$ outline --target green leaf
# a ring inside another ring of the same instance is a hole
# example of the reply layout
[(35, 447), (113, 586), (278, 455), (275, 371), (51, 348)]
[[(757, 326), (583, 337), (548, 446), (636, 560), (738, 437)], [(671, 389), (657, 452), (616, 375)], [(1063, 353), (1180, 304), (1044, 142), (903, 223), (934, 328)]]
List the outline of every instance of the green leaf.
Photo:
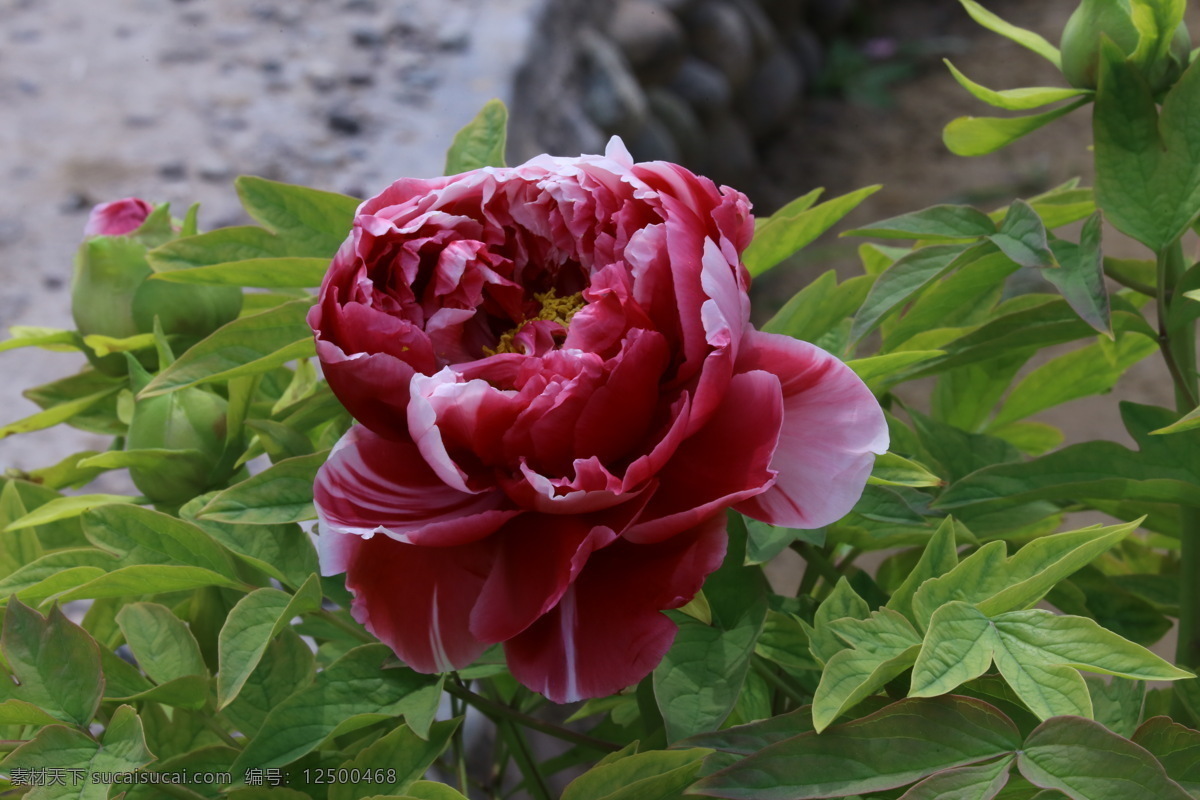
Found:
[(84, 532), (92, 543), (119, 556), (123, 565), (135, 564), (185, 565), (204, 568), (235, 581), (237, 575), (229, 555), (222, 546), (216, 543), (199, 527), (165, 513), (129, 505), (108, 505), (91, 509), (83, 515)]
[[(356, 647), (319, 674), (310, 686), (293, 694), (269, 712), (258, 733), (247, 745), (231, 769), (236, 773), (248, 768), (270, 768), (289, 763), (313, 750), (336, 728), (349, 718), (362, 714), (386, 717), (404, 714), (409, 725), (420, 734), (427, 734), (429, 721), (441, 695), (441, 682), (436, 676), (420, 675), (405, 667), (383, 668), (395, 656), (386, 645), (374, 644)], [(426, 720), (423, 726), (418, 726), (418, 720)]]
[(1077, 800), (1121, 800), (1132, 797), (1152, 797), (1158, 800), (1188, 800), (1189, 796), (1175, 781), (1171, 780), (1156, 759), (1144, 748), (1107, 730), (1098, 723), (1086, 719), (1064, 717), (1047, 720), (1029, 735), (1017, 757), (1020, 773), (1037, 786), (1058, 790)]
[(1039, 538), (1021, 548), (1011, 557), (1006, 557), (1004, 542), (996, 541), (986, 544), (945, 574), (922, 583), (913, 596), (913, 612), (919, 627), (926, 627), (938, 607), (955, 600), (970, 603), (989, 616), (1027, 607), (1036, 602), (1056, 584), (1114, 546), (1138, 525), (1138, 521), (1109, 527), (1093, 527)]
[(753, 239), (742, 255), (743, 262), (752, 276), (760, 275), (809, 244), (843, 218), (868, 197), (881, 189), (881, 185), (865, 187), (793, 214), (788, 207), (757, 225)]
[(1020, 648), (1024, 658), (1040, 657), (1047, 663), (1057, 662), (1079, 669), (1136, 680), (1179, 680), (1193, 677), (1191, 673), (1175, 667), (1147, 649), (1131, 642), (1101, 627), (1093, 620), (1082, 617), (1055, 614), (1043, 609), (1027, 609), (993, 616), (992, 623), (999, 636), (1013, 649)]
[(903, 786), (941, 771), (1009, 755), (1021, 747), (1019, 732), (1010, 720), (990, 705), (966, 697), (948, 697), (902, 700), (867, 717), (832, 727), (820, 734), (806, 733), (771, 745), (725, 769), (698, 780), (692, 793), (735, 800), (804, 800), (878, 792)]
[[(1026, 202), (1018, 199), (1012, 203), (997, 232), (987, 237), (1011, 259), (1022, 266), (1033, 268), (1050, 268), (1058, 266), (1055, 256), (1049, 248), (1045, 226), (1035, 210)], [(1098, 227), (1095, 233), (1097, 247), (1094, 254), (1098, 260)]]
[[(70, 798), (74, 800), (105, 800), (108, 796), (111, 778), (116, 773), (130, 773), (151, 761), (154, 757), (147, 747), (141, 721), (132, 706), (124, 705), (117, 708), (109, 721), (99, 742), (87, 734), (59, 725), (44, 727), (34, 739), (18, 747), (0, 765), (7, 772), (20, 768), (41, 771), (51, 775), (51, 770), (62, 770), (63, 781), (35, 788), (26, 796), (32, 800), (54, 800)], [(83, 774), (68, 772), (82, 769)]]
[(58, 404), (48, 409), (38, 412), (19, 420), (0, 427), (0, 440), (12, 435), (42, 430), (68, 421), (99, 403), (117, 392), (120, 387), (114, 386), (83, 397)]
[(117, 564), (116, 559), (102, 551), (90, 548), (73, 548), (49, 553), (18, 569), (0, 581), (0, 600), (14, 594), (23, 601), (36, 603), (59, 592), (76, 587), (102, 575)]
[(1179, 239), (1200, 211), (1200, 97), (1200, 68), (1193, 63), (1164, 98), (1160, 117), (1153, 94), (1139, 70), (1129, 64), (1118, 46), (1106, 41), (1101, 48), (1099, 74), (1094, 121), (1097, 203), (1113, 226), (1157, 252)]
[(1138, 728), (1146, 698), (1145, 682), (1128, 680), (1108, 680), (1090, 675), (1085, 680), (1091, 697), (1095, 719), (1111, 731), (1127, 738), (1132, 736)]
[(94, 334), (83, 337), (83, 343), (99, 357), (103, 357), (112, 353), (135, 351), (153, 346), (155, 342), (155, 337), (153, 333), (149, 333), (120, 338)]
[(1031, 50), (1061, 69), (1060, 51), (1039, 35), (1031, 31), (1017, 27), (1005, 21), (973, 0), (959, 0), (974, 21), (983, 27)]
[(139, 666), (155, 683), (162, 684), (187, 676), (207, 676), (208, 672), (195, 639), (187, 625), (164, 606), (154, 603), (138, 602), (125, 605), (116, 615), (116, 620)]
[(941, 576), (951, 571), (958, 565), (957, 546), (957, 531), (959, 524), (951, 517), (946, 517), (935, 530), (918, 561), (901, 584), (891, 596), (887, 604), (888, 608), (899, 612), (912, 622), (920, 624), (913, 610), (912, 603), (916, 591), (924, 582)]
[(315, 353), (312, 332), (305, 320), (313, 299), (305, 297), (254, 315), (237, 319), (223, 326), (182, 354), (179, 359), (155, 376), (138, 396), (145, 397), (168, 393), (188, 386), (266, 372), (296, 358), (310, 357)]
[(207, 502), (208, 496), (202, 496), (181, 509), (181, 516), (191, 520), (242, 560), (288, 586), (297, 588), (305, 582), (309, 576), (318, 570), (318, 562), (315, 549), (309, 537), (298, 524), (267, 525), (242, 525), (216, 522), (204, 519), (196, 519), (191, 515)]
[(406, 725), (401, 725), (362, 750), (355, 758), (342, 764), (340, 769), (355, 770), (366, 776), (394, 771), (396, 779), (387, 783), (374, 783), (369, 777), (357, 782), (341, 782), (330, 785), (328, 800), (355, 800), (378, 794), (400, 795), (421, 778), (447, 747), (462, 719), (434, 723), (426, 738), (420, 737)]
[(320, 286), (331, 260), (327, 257), (317, 257), (311, 258), (290, 256), (286, 257), (249, 259), (154, 273), (149, 279), (173, 283), (268, 288), (306, 288)]
[(745, 518), (745, 524), (748, 532), (746, 564), (750, 565), (766, 563), (776, 557), (795, 541), (802, 541), (819, 546), (824, 546), (824, 528), (811, 530), (792, 529), (775, 526), (756, 520)]
[(560, 800), (679, 800), (702, 767), (702, 760), (711, 750), (695, 748), (680, 750), (654, 750), (630, 755), (600, 764), (572, 781), (563, 791)]
[(218, 709), (224, 708), (234, 699), (261, 659), (270, 642), (294, 617), (320, 607), (322, 596), (319, 583), (314, 574), (293, 596), (272, 588), (258, 589), (242, 598), (233, 608), (221, 630), (219, 639), (220, 667), (217, 678)]
[(993, 435), (1008, 442), (1026, 455), (1039, 456), (1060, 446), (1064, 440), (1064, 434), (1060, 429), (1048, 424), (1037, 422), (1014, 422), (988, 431)]
[(5, 528), (5, 532), (36, 527), (57, 521), (76, 518), (93, 509), (114, 504), (136, 503), (139, 498), (120, 495), (100, 494), (63, 496), (53, 499), (34, 509), (22, 517), (12, 522)]
[(990, 154), (1079, 108), (1089, 102), (1090, 98), (1083, 98), (1068, 105), (1040, 114), (1009, 118), (964, 116), (952, 120), (943, 130), (943, 141), (949, 150), (958, 156), (978, 156)]
[(1018, 265), (998, 250), (993, 251), (963, 266), (919, 295), (901, 319), (895, 321), (883, 331), (885, 351), (892, 351), (919, 334), (940, 328), (973, 325), (984, 322), (999, 299), (1007, 276), (1019, 269)]
[(243, 585), (220, 574), (203, 568), (177, 565), (153, 564), (124, 567), (94, 578), (62, 594), (59, 599), (63, 602), (80, 599), (90, 599), (139, 595), (150, 595), (168, 592), (186, 591), (207, 586), (219, 586), (242, 590)]
[(956, 81), (976, 98), (988, 104), (1005, 110), (1016, 111), (1030, 110), (1075, 97), (1094, 94), (1090, 90), (1053, 87), (1030, 87), (996, 91), (987, 88), (969, 79), (947, 59), (943, 59)]
[(752, 755), (773, 744), (813, 731), (811, 707), (805, 706), (798, 709), (766, 719), (692, 737), (675, 745), (680, 746), (702, 747), (738, 755)]
[(887, 683), (914, 664), (921, 649), (921, 637), (904, 616), (887, 608), (872, 612), (867, 620), (844, 619), (831, 622), (831, 629), (852, 646), (836, 653), (827, 661), (813, 700), (813, 725), (817, 732), (823, 731), (847, 710), (879, 690)]
[(72, 352), (82, 349), (80, 337), (76, 331), (72, 331), (42, 327), (22, 326), (11, 326), (9, 330), (11, 338), (0, 343), (0, 352), (26, 347), (36, 346), (54, 352)]
[(313, 504), (313, 482), (317, 472), (328, 457), (330, 451), (324, 450), (317, 453), (283, 460), (255, 475), (217, 494), (196, 515), (213, 521), (261, 525), (301, 521), (316, 518)]
[(270, 641), (257, 666), (244, 683), (238, 695), (222, 712), (234, 727), (252, 739), (261, 728), (269, 713), (286, 699), (314, 678), (314, 653), (290, 626)]
[(919, 249), (897, 261), (878, 277), (854, 320), (850, 335), (850, 341), (857, 341), (877, 326), (888, 314), (902, 305), (931, 283), (946, 273), (970, 263), (986, 252), (982, 247), (965, 248), (960, 245), (936, 245)]
[(39, 727), (49, 724), (58, 724), (61, 720), (49, 714), (34, 703), (16, 699), (0, 700), (0, 725), (29, 725)]
[(1157, 343), (1148, 337), (1134, 334), (1125, 334), (1113, 342), (1102, 340), (1054, 358), (1026, 375), (1010, 392), (999, 412), (989, 425), (989, 432), (996, 433), (995, 429), (1047, 409), (1078, 398), (1107, 392), (1113, 387), (1128, 368), (1157, 350)]
[(453, 175), (485, 167), (505, 167), (505, 154), (508, 114), (505, 105), (496, 98), (488, 101), (473, 119), (456, 134), (448, 151), (444, 175)]
[[(171, 240), (146, 253), (146, 260), (155, 274), (204, 268), (216, 265), (281, 258), (320, 256), (321, 252), (314, 252), (301, 241), (275, 235), (265, 229), (253, 226), (230, 226), (192, 236)], [(337, 248), (335, 244), (325, 257), (330, 257)], [(349, 232), (349, 219), (343, 232)]]
[(876, 456), (874, 467), (867, 483), (878, 485), (905, 486), (918, 488), (940, 486), (946, 483), (919, 463), (890, 452)]
[(868, 619), (870, 612), (869, 606), (854, 590), (844, 575), (835, 585), (834, 589), (817, 609), (811, 628), (806, 628), (810, 641), (813, 655), (824, 665), (832, 656), (847, 646), (834, 633), (830, 624), (835, 620), (846, 618), (857, 619)]
[(328, 262), (349, 234), (360, 200), (344, 195), (245, 175), (236, 178), (235, 187), (243, 206), (251, 217), (268, 229), (290, 243), (304, 248), (305, 254), (323, 258)]
[(936, 507), (948, 509), (970, 506), (1001, 507), (1033, 499), (1089, 499), (1182, 503), (1189, 505), (1200, 505), (1200, 497), (1193, 489), (1200, 481), (1200, 452), (1191, 432), (1167, 437), (1151, 435), (1151, 431), (1162, 429), (1175, 420), (1175, 414), (1165, 409), (1121, 402), (1121, 412), (1127, 428), (1140, 447), (1136, 452), (1110, 441), (1092, 441), (1070, 446), (1022, 464), (1002, 464), (986, 468), (953, 484), (935, 503)]
[(1043, 271), (1043, 277), (1057, 287), (1062, 295), (1083, 320), (1099, 332), (1112, 339), (1112, 326), (1110, 312), (1110, 303), (1106, 286), (1101, 251), (1101, 238), (1102, 218), (1099, 212), (1095, 212), (1084, 225), (1079, 246), (1056, 239), (1050, 246), (1062, 268)]
[(873, 389), (881, 385), (886, 385), (901, 379), (906, 369), (913, 366), (946, 355), (943, 350), (911, 350), (851, 360), (845, 362), (863, 382)]
[(94, 641), (84, 630), (68, 620), (56, 605), (46, 618), (14, 599), (10, 599), (5, 614), (0, 646), (17, 686), (0, 671), (0, 700), (16, 700), (31, 704), (59, 720), (86, 727), (98, 708), (104, 685), (99, 649)]
[(736, 702), (747, 673), (762, 619), (747, 615), (740, 626), (727, 630), (707, 625), (687, 617), (677, 618), (679, 631), (670, 650), (653, 672), (654, 694), (666, 725), (668, 741), (673, 742), (692, 735), (715, 729), (728, 717)]
[(763, 326), (763, 331), (786, 335), (806, 341), (815, 341), (853, 313), (860, 306), (867, 294), (873, 281), (870, 276), (857, 276), (838, 284), (835, 271), (830, 270), (798, 292)]
[(987, 215), (972, 207), (959, 205), (936, 205), (919, 211), (883, 220), (865, 227), (845, 232), (845, 236), (869, 236), (878, 238), (920, 240), (933, 242), (973, 239), (994, 235), (998, 229)]
[(993, 762), (956, 768), (936, 773), (916, 784), (901, 796), (900, 800), (991, 800), (1002, 790), (1009, 780), (1009, 770), (1016, 756), (1007, 756)]
[(1149, 751), (1160, 763), (1169, 777), (1194, 793), (1200, 788), (1200, 732), (1186, 727), (1163, 715), (1145, 721), (1132, 735), (1133, 742)]

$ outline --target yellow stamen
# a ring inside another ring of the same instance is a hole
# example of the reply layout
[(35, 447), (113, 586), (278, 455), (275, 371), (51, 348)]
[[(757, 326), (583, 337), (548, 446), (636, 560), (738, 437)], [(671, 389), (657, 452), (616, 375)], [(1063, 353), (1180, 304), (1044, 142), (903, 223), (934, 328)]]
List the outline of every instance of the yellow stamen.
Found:
[(483, 353), (489, 356), (501, 353), (520, 353), (514, 338), (527, 323), (535, 321), (550, 321), (559, 323), (565, 330), (573, 317), (585, 304), (581, 292), (565, 297), (560, 297), (551, 289), (545, 292), (534, 294), (534, 299), (540, 303), (541, 307), (536, 315), (523, 321), (513, 328), (500, 336), (494, 348), (483, 347)]

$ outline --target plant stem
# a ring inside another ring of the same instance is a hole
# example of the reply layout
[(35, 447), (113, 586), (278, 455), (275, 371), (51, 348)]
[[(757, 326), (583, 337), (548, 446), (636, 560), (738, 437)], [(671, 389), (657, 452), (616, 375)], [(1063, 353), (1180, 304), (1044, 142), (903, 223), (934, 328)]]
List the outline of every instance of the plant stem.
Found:
[[(1196, 368), (1195, 322), (1190, 320), (1172, 327), (1168, 325), (1169, 313), (1176, 299), (1174, 294), (1186, 267), (1181, 242), (1177, 241), (1157, 254), (1159, 292), (1157, 300), (1161, 349), (1174, 383), (1176, 408), (1181, 414), (1189, 413), (1197, 404), (1198, 388)], [(1180, 562), (1180, 611), (1176, 663), (1193, 670), (1200, 665), (1200, 509), (1181, 505)]]
[(756, 656), (751, 660), (752, 668), (770, 685), (792, 701), (797, 708), (808, 704), (810, 700), (799, 692), (787, 681), (777, 674), (772, 666), (764, 661), (761, 657)]
[(823, 550), (802, 541), (792, 543), (792, 548), (806, 561), (806, 567), (797, 596), (810, 593), (814, 587), (818, 576), (824, 578), (829, 583), (831, 588), (836, 585), (842, 575)]
[(503, 720), (508, 720), (557, 738), (604, 752), (615, 752), (621, 749), (621, 745), (576, 732), (555, 724), (540, 720), (517, 710), (489, 699), (451, 681), (446, 681), (445, 688), (447, 692), (463, 700), (497, 723)]

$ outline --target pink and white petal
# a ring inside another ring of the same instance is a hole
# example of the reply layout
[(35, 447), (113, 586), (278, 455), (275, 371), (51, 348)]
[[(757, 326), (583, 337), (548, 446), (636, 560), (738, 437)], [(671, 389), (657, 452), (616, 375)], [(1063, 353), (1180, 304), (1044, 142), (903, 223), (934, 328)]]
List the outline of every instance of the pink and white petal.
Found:
[[(441, 547), (463, 544), (489, 535), (521, 512), (511, 507), (502, 491), (475, 494), (464, 493), (444, 484), (425, 462), (414, 443), (384, 439), (360, 424), (344, 435), (318, 473), (313, 493), (320, 521), (321, 541), (335, 542), (334, 534), (369, 537), (380, 533), (401, 543)], [(331, 552), (334, 563), (321, 562), (327, 575), (344, 570), (344, 564)]]
[(663, 658), (674, 640), (676, 626), (660, 611), (684, 605), (698, 592), (707, 576), (720, 565), (726, 550), (725, 515), (721, 513), (663, 543), (643, 545), (621, 540), (592, 553), (578, 577), (563, 594), (557, 605), (524, 631), (504, 644), (509, 669), (520, 683), (558, 703), (610, 695), (645, 678)]
[(766, 370), (778, 376), (783, 388), (783, 424), (770, 468), (778, 473), (773, 488), (736, 506), (738, 511), (773, 524), (796, 528), (816, 528), (834, 522), (849, 512), (861, 495), (876, 455), (887, 451), (889, 435), (882, 410), (868, 388), (844, 363), (812, 344), (789, 337), (749, 330), (743, 339), (743, 349), (737, 365), (739, 371)]
[(468, 620), (494, 559), (494, 547), (490, 538), (452, 547), (426, 547), (404, 544), (386, 536), (365, 537), (323, 532), (321, 538), (336, 536), (341, 559), (346, 565), (346, 587), (355, 595), (351, 608), (352, 616), (389, 647), (409, 666), (422, 673), (444, 672), (465, 667), (477, 658), (488, 645), (471, 635)]
[(624, 536), (627, 540), (644, 543), (660, 541), (692, 527), (722, 510), (770, 489), (775, 473), (769, 468), (784, 419), (783, 399), (778, 378), (768, 372), (757, 370), (734, 376), (722, 401), (703, 428), (682, 443), (658, 476), (660, 482), (641, 519)]
[(431, 376), (415, 375), (410, 384), (410, 400), (407, 410), (408, 429), (424, 460), (445, 484), (461, 492), (473, 494), (488, 491), (492, 488), (488, 479), (478, 472), (474, 474), (464, 467), (479, 464), (461, 464), (454, 456), (472, 456), (472, 461), (482, 455), (486, 463), (497, 442), (519, 410), (514, 403), (514, 392), (498, 390), (483, 380), (462, 380), (460, 375), (448, 367)]
[(514, 637), (555, 606), (593, 552), (610, 544), (618, 534), (609, 528), (591, 523), (585, 516), (558, 516), (533, 513), (514, 519), (492, 537), (496, 547), (495, 560), (472, 613), (470, 625), (472, 634), (484, 642), (502, 642)]

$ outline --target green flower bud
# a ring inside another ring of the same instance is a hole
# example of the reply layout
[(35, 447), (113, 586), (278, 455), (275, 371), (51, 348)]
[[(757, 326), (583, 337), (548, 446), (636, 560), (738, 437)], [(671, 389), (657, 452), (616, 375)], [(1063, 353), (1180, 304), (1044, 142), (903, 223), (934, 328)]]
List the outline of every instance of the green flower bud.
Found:
[(217, 486), (228, 476), (215, 474), (225, 445), (228, 401), (218, 395), (200, 388), (187, 388), (172, 393), (139, 400), (134, 407), (126, 442), (128, 450), (158, 449), (180, 451), (177, 458), (164, 459), (156, 468), (132, 467), (128, 471), (138, 490), (157, 504), (179, 505)]
[[(174, 238), (168, 208), (165, 204), (147, 213), (148, 204), (132, 198), (99, 206), (94, 210), (85, 231), (88, 236), (78, 251), (71, 288), (72, 314), (78, 331), (85, 336), (95, 334), (116, 338), (125, 338), (153, 331), (154, 317), (158, 315), (164, 334), (175, 337), (178, 350), (185, 349), (236, 317), (241, 311), (242, 293), (239, 287), (183, 285), (148, 279), (152, 271), (146, 259), (147, 249)], [(117, 355), (91, 359), (97, 367), (108, 374), (119, 375), (125, 371), (125, 361)]]
[[(1138, 49), (1140, 34), (1133, 20), (1131, 2), (1144, 2), (1144, 0), (1083, 0), (1078, 8), (1073, 12), (1064, 29), (1061, 42), (1062, 72), (1069, 83), (1077, 88), (1096, 89), (1102, 36), (1106, 36), (1129, 57)], [(1141, 65), (1144, 75), (1156, 94), (1172, 86), (1187, 65), (1190, 54), (1191, 40), (1185, 24), (1181, 21), (1174, 32), (1169, 46), (1163, 56), (1148, 64)]]

